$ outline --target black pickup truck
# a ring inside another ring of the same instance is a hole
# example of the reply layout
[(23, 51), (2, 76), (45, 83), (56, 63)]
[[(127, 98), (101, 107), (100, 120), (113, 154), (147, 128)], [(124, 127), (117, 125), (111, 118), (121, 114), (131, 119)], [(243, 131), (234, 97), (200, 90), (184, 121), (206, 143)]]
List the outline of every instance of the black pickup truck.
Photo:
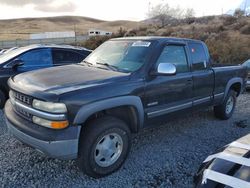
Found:
[(195, 40), (157, 37), (134, 37), (113, 39), (104, 43), (85, 59), (83, 63), (45, 69), (21, 74), (9, 79), (10, 97), (5, 106), (6, 121), (9, 129), (16, 138), (51, 157), (63, 159), (77, 159), (80, 168), (89, 175), (95, 177), (100, 177), (110, 174), (119, 168), (125, 160), (131, 146), (131, 133), (136, 133), (148, 125), (155, 125), (158, 120), (198, 108), (213, 106), (216, 117), (223, 119), (227, 119), (231, 117), (235, 107), (236, 99), (240, 94), (245, 86), (247, 71), (243, 66), (211, 67), (209, 51), (203, 42)]

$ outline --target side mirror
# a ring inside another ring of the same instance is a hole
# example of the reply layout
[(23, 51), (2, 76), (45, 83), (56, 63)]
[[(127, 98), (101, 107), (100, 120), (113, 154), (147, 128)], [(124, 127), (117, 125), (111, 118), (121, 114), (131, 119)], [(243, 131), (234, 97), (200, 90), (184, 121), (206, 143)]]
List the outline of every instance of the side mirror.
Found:
[(175, 75), (177, 70), (176, 71), (176, 66), (174, 64), (168, 63), (160, 63), (157, 68), (157, 70), (153, 72), (153, 75), (167, 75), (165, 76)]
[(18, 67), (24, 65), (24, 62), (23, 61), (19, 59), (16, 59), (11, 62), (12, 69), (16, 70), (17, 68)]

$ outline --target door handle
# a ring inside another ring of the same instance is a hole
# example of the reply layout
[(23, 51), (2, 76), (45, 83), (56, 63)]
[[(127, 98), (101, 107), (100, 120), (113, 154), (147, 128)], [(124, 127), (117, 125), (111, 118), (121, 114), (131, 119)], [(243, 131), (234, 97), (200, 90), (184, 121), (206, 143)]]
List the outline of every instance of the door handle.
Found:
[(193, 80), (192, 79), (188, 79), (190, 80), (187, 80), (187, 85), (192, 85), (193, 84)]

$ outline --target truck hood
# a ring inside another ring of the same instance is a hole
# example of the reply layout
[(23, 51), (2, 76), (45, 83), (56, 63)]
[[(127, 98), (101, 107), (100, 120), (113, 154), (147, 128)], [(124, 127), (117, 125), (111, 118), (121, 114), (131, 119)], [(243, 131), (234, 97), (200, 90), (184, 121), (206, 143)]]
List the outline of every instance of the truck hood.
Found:
[(49, 92), (56, 94), (60, 94), (72, 91), (74, 90), (86, 88), (118, 81), (127, 80), (130, 74), (101, 69), (94, 67), (89, 67), (82, 65), (75, 64), (71, 65), (55, 67), (24, 73), (18, 75), (13, 78), (14, 83), (26, 90), (41, 91)]

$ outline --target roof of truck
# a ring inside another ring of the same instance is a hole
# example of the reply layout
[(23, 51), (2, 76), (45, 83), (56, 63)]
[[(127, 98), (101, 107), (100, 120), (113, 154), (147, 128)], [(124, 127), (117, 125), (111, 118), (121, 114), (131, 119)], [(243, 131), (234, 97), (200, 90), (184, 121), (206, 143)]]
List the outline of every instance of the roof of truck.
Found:
[(126, 37), (111, 39), (114, 40), (125, 40), (123, 39), (130, 40), (153, 40), (162, 42), (165, 41), (174, 41), (185, 42), (183, 41), (187, 42), (189, 41), (189, 42), (193, 41), (194, 42), (202, 42), (202, 41), (194, 39), (180, 38), (173, 37), (169, 37), (153, 36), (137, 36), (135, 37)]

